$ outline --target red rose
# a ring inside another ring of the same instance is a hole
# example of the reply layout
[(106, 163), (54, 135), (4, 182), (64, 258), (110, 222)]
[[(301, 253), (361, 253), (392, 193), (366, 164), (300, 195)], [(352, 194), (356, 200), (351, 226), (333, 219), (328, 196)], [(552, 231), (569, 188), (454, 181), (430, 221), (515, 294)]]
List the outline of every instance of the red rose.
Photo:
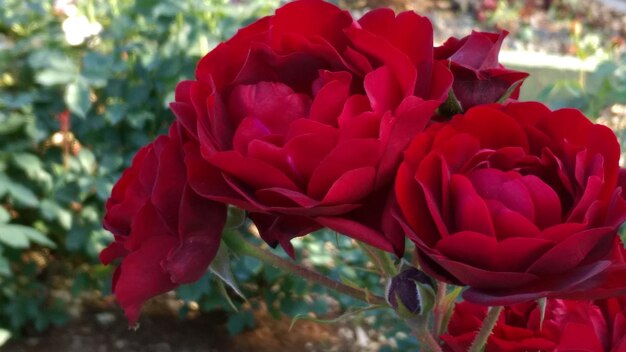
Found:
[(404, 244), (403, 234), (393, 223), (386, 206), (393, 179), (403, 151), (412, 137), (426, 125), (437, 106), (446, 98), (451, 82), (451, 74), (444, 65), (433, 62), (432, 26), (428, 19), (409, 11), (396, 15), (389, 9), (374, 10), (356, 22), (346, 11), (319, 0), (302, 0), (286, 4), (272, 16), (264, 18), (239, 31), (234, 37), (218, 46), (198, 63), (195, 81), (181, 82), (176, 90), (176, 101), (170, 105), (178, 120), (196, 140), (186, 145), (188, 174), (192, 186), (202, 197), (235, 205), (248, 211), (266, 241), (272, 245), (280, 244), (293, 256), (290, 239), (325, 226), (388, 251), (401, 252)]
[(626, 217), (626, 206), (618, 182), (620, 150), (616, 137), (610, 129), (592, 123), (578, 111), (571, 109), (551, 111), (540, 103), (512, 103), (507, 105), (494, 104), (472, 108), (464, 115), (457, 115), (448, 123), (434, 124), (416, 137), (408, 148), (397, 175), (395, 189), (402, 215), (399, 219), (407, 235), (415, 242), (422, 267), (431, 276), (456, 284), (471, 286), (463, 293), (466, 300), (489, 305), (511, 304), (547, 296), (556, 298), (605, 296), (622, 293), (626, 287), (623, 261), (615, 256), (621, 244), (615, 232)]
[(611, 346), (610, 351), (613, 352), (626, 352), (626, 296), (620, 296), (622, 297), (611, 298), (598, 301), (595, 302), (601, 309), (607, 322), (608, 332), (609, 335), (606, 342)]
[(523, 80), (527, 77), (529, 73), (507, 69), (499, 63), (498, 56), (503, 41), (508, 33), (504, 31), (499, 33), (477, 32), (473, 31), (469, 36), (459, 39), (453, 37), (448, 39), (442, 46), (435, 48), (435, 59), (449, 62), (450, 69), (454, 76), (453, 92), (464, 111), (478, 105), (497, 102), (503, 97), (510, 93), (510, 98), (518, 99), (519, 89)]
[[(550, 352), (583, 351), (590, 352), (621, 351), (609, 347), (609, 331), (606, 321), (600, 308), (589, 301), (550, 300), (546, 304), (545, 316), (542, 324), (540, 310), (536, 302), (528, 302), (505, 307), (499, 318), (495, 327), (487, 342), (485, 352), (518, 352), (533, 351)], [(443, 350), (447, 352), (463, 352), (467, 351), (478, 332), (487, 313), (487, 307), (466, 302), (456, 303), (448, 328), (448, 332), (440, 337), (444, 342)]]
[(170, 128), (169, 136), (160, 136), (152, 143), (142, 148), (134, 158), (131, 167), (125, 171), (113, 189), (112, 194), (106, 205), (104, 227), (115, 235), (115, 241), (99, 254), (102, 264), (108, 264), (117, 258), (123, 258), (115, 272), (112, 287), (117, 300), (124, 310), (131, 324), (136, 324), (142, 304), (150, 298), (173, 289), (179, 285), (196, 281), (205, 273), (219, 246), (226, 215), (226, 206), (198, 196), (187, 183), (182, 145), (178, 132), (179, 125), (175, 124)]

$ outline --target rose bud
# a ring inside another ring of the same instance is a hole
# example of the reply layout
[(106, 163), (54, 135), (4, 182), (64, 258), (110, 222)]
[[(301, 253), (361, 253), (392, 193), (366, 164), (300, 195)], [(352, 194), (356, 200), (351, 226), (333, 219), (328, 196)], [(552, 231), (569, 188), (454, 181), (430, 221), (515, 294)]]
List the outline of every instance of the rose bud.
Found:
[(388, 284), (385, 296), (388, 303), (397, 311), (400, 316), (407, 317), (412, 317), (416, 315), (421, 315), (430, 311), (434, 303), (435, 295), (433, 287), (433, 280), (423, 272), (413, 267), (409, 267), (401, 272), (390, 280)]
[(474, 31), (469, 35), (461, 39), (449, 38), (442, 46), (435, 48), (435, 59), (447, 62), (454, 76), (453, 93), (463, 111), (478, 105), (497, 102), (507, 98), (518, 99), (520, 86), (529, 73), (507, 69), (498, 60), (499, 52), (503, 41), (508, 33), (504, 31), (499, 33), (479, 32)]

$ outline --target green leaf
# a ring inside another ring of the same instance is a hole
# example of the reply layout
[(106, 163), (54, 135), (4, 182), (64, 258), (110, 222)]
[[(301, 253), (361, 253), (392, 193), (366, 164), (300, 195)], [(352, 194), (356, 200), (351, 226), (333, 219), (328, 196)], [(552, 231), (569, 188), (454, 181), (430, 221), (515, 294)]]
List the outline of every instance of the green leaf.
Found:
[(463, 109), (460, 102), (456, 97), (454, 93), (452, 87), (449, 91), (447, 100), (438, 108), (438, 114), (443, 116), (450, 117), (463, 112)]
[(14, 224), (2, 224), (0, 227), (0, 241), (13, 248), (27, 248), (31, 242), (43, 245), (52, 248), (56, 247), (55, 243), (53, 242), (42, 233), (34, 228), (22, 225)]
[(6, 343), (11, 337), (12, 335), (10, 331), (2, 328), (0, 328), (0, 347)]
[(67, 85), (65, 92), (65, 102), (69, 109), (71, 111), (80, 117), (85, 118), (87, 113), (91, 106), (89, 87), (83, 80), (79, 80), (74, 82)]
[(29, 238), (24, 232), (17, 228), (14, 227), (18, 225), (9, 225), (5, 224), (0, 226), (0, 242), (10, 247), (15, 248), (28, 248), (30, 243)]
[(89, 237), (89, 231), (85, 227), (75, 226), (70, 229), (65, 238), (65, 244), (68, 250), (72, 251), (76, 251), (82, 249), (87, 241)]
[(64, 229), (69, 230), (71, 226), (72, 216), (71, 212), (65, 209), (60, 206), (55, 202), (51, 200), (46, 199), (41, 202), (40, 209), (44, 218), (48, 220), (57, 220), (58, 222)]
[(393, 277), (398, 274), (398, 272), (393, 262), (389, 257), (387, 253), (377, 248), (368, 245), (360, 241), (357, 241), (357, 244), (361, 249), (370, 259), (374, 263), (376, 267), (380, 272), (384, 273), (387, 278)]
[(46, 69), (36, 74), (35, 79), (39, 84), (46, 86), (58, 85), (63, 84), (67, 84), (73, 81), (76, 76), (76, 72), (61, 71), (54, 69)]
[(29, 65), (34, 69), (52, 68), (59, 71), (76, 72), (77, 68), (73, 61), (65, 54), (62, 51), (58, 50), (43, 49), (34, 51), (28, 58)]
[(436, 295), (432, 286), (418, 282), (416, 282), (417, 290), (420, 302), (421, 309), (420, 314), (424, 315), (429, 313), (435, 305)]
[(0, 275), (5, 276), (11, 276), (12, 274), (9, 261), (2, 255), (2, 247), (0, 247)]
[(463, 287), (459, 286), (455, 286), (451, 292), (446, 295), (445, 300), (445, 306), (448, 307), (443, 319), (442, 324), (444, 328), (448, 326), (450, 320), (453, 313), (456, 300), (463, 290)]
[(111, 56), (104, 55), (94, 51), (88, 51), (83, 58), (83, 66), (81, 74), (85, 80), (86, 80), (91, 84), (97, 87), (101, 87), (105, 85), (111, 73), (111, 68), (113, 64), (113, 57)]
[(211, 278), (209, 273), (205, 273), (197, 282), (180, 286), (177, 290), (177, 296), (181, 299), (187, 301), (199, 301), (203, 295), (209, 293), (211, 288)]
[(209, 269), (214, 274), (223, 282), (233, 289), (241, 298), (246, 299), (242, 292), (239, 288), (233, 275), (231, 270), (228, 245), (222, 243), (219, 248), (217, 253), (215, 257), (211, 263)]
[(116, 125), (126, 117), (127, 111), (126, 105), (121, 103), (113, 103), (107, 107), (105, 114), (105, 118), (110, 121), (112, 125)]
[(218, 287), (218, 291), (227, 302), (232, 309), (236, 312), (240, 311), (239, 310), (233, 301), (225, 287), (225, 285), (223, 281), (218, 280), (217, 283)]
[(29, 207), (35, 207), (40, 203), (35, 193), (26, 187), (20, 184), (11, 182), (8, 192), (16, 201), (24, 206)]
[(545, 316), (547, 302), (547, 299), (548, 298), (544, 297), (537, 300), (537, 301), (540, 313), (540, 318), (539, 329), (541, 332)]
[(507, 90), (496, 102), (497, 103), (504, 103), (519, 86), (524, 82), (525, 78), (524, 78), (517, 81), (510, 86)]
[(228, 331), (231, 335), (235, 335), (240, 333), (247, 327), (251, 328), (254, 327), (255, 323), (254, 315), (249, 311), (242, 311), (235, 314), (230, 315), (226, 324)]
[(0, 197), (4, 196), (8, 191), (10, 187), (11, 183), (11, 182), (7, 176), (3, 173), (0, 172)]
[(83, 148), (78, 154), (77, 156), (80, 163), (82, 167), (86, 172), (90, 173), (94, 172), (94, 171), (96, 167), (96, 160), (94, 155), (89, 149)]
[(3, 224), (9, 222), (11, 218), (10, 214), (4, 207), (0, 206), (0, 224)]
[[(52, 248), (56, 247), (55, 243), (46, 236), (46, 235), (39, 231), (33, 228), (23, 226), (22, 230), (26, 233), (30, 240), (32, 242), (45, 246)], [(19, 225), (13, 225), (16, 226), (21, 226)]]
[(13, 162), (20, 168), (30, 175), (34, 175), (42, 169), (42, 164), (40, 159), (36, 156), (32, 154), (28, 153), (16, 153), (12, 155)]

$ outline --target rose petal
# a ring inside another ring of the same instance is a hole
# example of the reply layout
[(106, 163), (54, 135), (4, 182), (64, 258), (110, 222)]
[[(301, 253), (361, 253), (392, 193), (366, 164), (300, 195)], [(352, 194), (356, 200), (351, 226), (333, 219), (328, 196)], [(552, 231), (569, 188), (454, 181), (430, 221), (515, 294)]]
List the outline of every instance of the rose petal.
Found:
[(353, 140), (348, 143), (343, 143), (336, 146), (320, 163), (313, 173), (309, 182), (307, 194), (316, 199), (322, 199), (328, 192), (333, 183), (342, 175), (351, 170), (364, 167), (375, 166), (378, 162), (380, 155), (380, 144), (378, 140), (370, 139), (363, 139), (359, 140)]
[(350, 93), (351, 77), (350, 73), (346, 72), (334, 72), (322, 71), (321, 76), (329, 81), (319, 91), (315, 97), (312, 104), (309, 118), (315, 121), (319, 121), (328, 125), (337, 126), (337, 121), (339, 116), (343, 109), (344, 104)]
[(323, 204), (344, 204), (357, 203), (374, 191), (374, 182), (376, 173), (376, 169), (372, 167), (365, 167), (351, 170), (342, 175), (333, 183), (328, 192), (324, 197), (322, 201)]
[(367, 74), (364, 81), (364, 86), (371, 105), (375, 112), (381, 112), (393, 110), (398, 106), (403, 96), (399, 83), (388, 66), (383, 66)]
[[(433, 245), (443, 236), (439, 231), (437, 226), (431, 215), (423, 188), (416, 182), (409, 166), (405, 162), (399, 167), (395, 183), (395, 194), (404, 219), (417, 235), (419, 233), (419, 240), (424, 242), (428, 246)], [(418, 240), (417, 237), (412, 240)]]
[(255, 188), (281, 187), (292, 190), (298, 190), (296, 184), (277, 168), (258, 159), (244, 157), (237, 152), (233, 151), (215, 153), (209, 160), (209, 162), (224, 171), (229, 173)]
[(492, 221), (491, 215), (483, 199), (478, 194), (467, 177), (459, 174), (454, 174), (450, 180), (450, 191), (452, 202), (451, 208), (454, 214), (455, 223), (456, 227), (456, 231), (473, 231), (482, 233), (488, 236), (495, 236), (495, 232)]
[(178, 285), (171, 282), (169, 275), (161, 268), (161, 263), (170, 251), (178, 242), (177, 237), (167, 236), (156, 236), (145, 240), (140, 247), (125, 257), (120, 266), (119, 276), (116, 282), (114, 293), (117, 300), (123, 309), (131, 325), (136, 324), (141, 307), (148, 299), (171, 290)]
[(600, 249), (606, 254), (609, 254), (614, 233), (608, 228), (595, 228), (573, 234), (556, 245), (537, 260), (527, 271), (539, 275), (547, 275), (563, 273), (573, 269), (578, 265), (593, 251)]

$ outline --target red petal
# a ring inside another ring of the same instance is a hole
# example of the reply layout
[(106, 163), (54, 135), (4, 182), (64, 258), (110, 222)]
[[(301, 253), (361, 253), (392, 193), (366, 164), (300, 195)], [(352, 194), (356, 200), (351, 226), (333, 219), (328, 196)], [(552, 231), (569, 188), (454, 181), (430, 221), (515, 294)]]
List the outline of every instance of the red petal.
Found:
[(350, 93), (351, 75), (347, 72), (335, 72), (331, 73), (327, 71), (322, 72), (322, 77), (326, 76), (329, 81), (318, 91), (311, 106), (310, 119), (334, 126), (337, 126), (337, 120), (342, 111), (344, 104), (348, 98)]
[(209, 160), (212, 164), (248, 184), (252, 187), (257, 189), (261, 188), (280, 187), (293, 190), (299, 189), (285, 174), (275, 167), (257, 159), (244, 157), (237, 152), (233, 151), (215, 153)]
[(225, 180), (221, 171), (202, 158), (199, 151), (196, 143), (190, 142), (185, 145), (185, 161), (189, 185), (201, 196), (210, 199), (235, 205), (235, 206), (248, 209), (249, 205)]
[(157, 236), (145, 240), (137, 251), (132, 252), (124, 258), (120, 267), (120, 274), (116, 283), (114, 293), (119, 303), (124, 310), (127, 317), (131, 325), (136, 324), (141, 307), (148, 299), (174, 289), (177, 285), (171, 282), (169, 276), (162, 268), (161, 263), (166, 257), (170, 250), (175, 247), (178, 242), (177, 238), (170, 236)]
[(417, 72), (412, 63), (406, 55), (383, 38), (361, 29), (351, 28), (345, 31), (355, 47), (364, 53), (383, 63), (383, 66), (387, 66), (393, 76), (394, 80), (398, 82), (400, 87), (401, 98), (414, 94), (417, 80)]
[(397, 107), (404, 96), (398, 81), (388, 66), (383, 66), (365, 75), (364, 87), (372, 107), (375, 112), (393, 111)]
[(424, 243), (428, 246), (433, 246), (442, 236), (430, 212), (423, 188), (415, 181), (413, 173), (407, 164), (403, 163), (399, 167), (395, 183), (395, 193), (398, 203), (403, 215), (403, 218)]
[(182, 147), (179, 142), (177, 137), (173, 134), (158, 157), (159, 162), (151, 198), (152, 203), (157, 210), (167, 226), (169, 227), (171, 232), (177, 232), (178, 222), (178, 211), (184, 187), (186, 183), (186, 172)]
[(231, 111), (231, 118), (234, 124), (238, 125), (240, 121), (247, 117), (254, 117), (260, 120), (266, 128), (274, 134), (285, 135), (290, 124), (294, 119), (306, 117), (309, 114), (310, 102), (309, 98), (302, 94), (297, 94), (289, 87), (283, 83), (261, 82), (253, 85), (240, 85), (235, 88), (230, 96), (229, 103), (229, 107)]
[(503, 239), (515, 237), (525, 237), (529, 238), (538, 237), (540, 232), (536, 225), (527, 218), (520, 214), (509, 209), (500, 202), (493, 200), (486, 200), (486, 203), (491, 213), (498, 239)]
[(453, 120), (454, 127), (459, 131), (466, 132), (475, 136), (480, 141), (483, 148), (487, 148), (495, 150), (505, 147), (514, 146), (522, 147), (526, 151), (528, 151), (528, 141), (524, 131), (517, 121), (511, 117), (491, 107), (485, 106), (480, 106), (471, 109), (462, 117), (457, 118)]
[(407, 97), (401, 103), (396, 111), (396, 115), (391, 124), (381, 131), (381, 135), (380, 139), (383, 144), (383, 154), (379, 168), (378, 175), (377, 184), (380, 185), (386, 182), (396, 170), (402, 158), (402, 153), (407, 147), (416, 134), (422, 131), (437, 107), (437, 103), (433, 102), (425, 102), (419, 98), (415, 97)]
[(177, 238), (176, 234), (171, 232), (171, 228), (165, 224), (162, 218), (151, 203), (147, 203), (133, 218), (130, 234), (125, 242), (125, 247), (130, 251), (136, 250), (142, 246), (144, 242), (153, 237), (168, 235)]
[(324, 197), (322, 201), (323, 204), (344, 204), (357, 203), (374, 191), (374, 182), (376, 173), (376, 169), (372, 167), (365, 167), (351, 170), (342, 175), (333, 183), (328, 192)]
[(586, 259), (593, 251), (597, 251), (604, 252), (605, 256), (610, 253), (612, 241), (614, 237), (613, 231), (609, 228), (597, 228), (573, 234), (556, 245), (537, 260), (528, 270), (529, 273), (534, 273), (538, 275), (542, 275), (561, 274), (573, 269)]
[(464, 175), (456, 174), (451, 176), (450, 185), (450, 192), (453, 204), (451, 206), (453, 212), (457, 231), (475, 231), (490, 236), (495, 236), (495, 233), (490, 213), (484, 201), (477, 193), (470, 181)]
[(319, 224), (330, 229), (349, 236), (350, 237), (363, 242), (380, 249), (391, 253), (395, 252), (392, 245), (383, 233), (376, 229), (367, 226), (361, 222), (355, 221), (347, 217), (319, 217), (315, 219)]
[(267, 33), (270, 23), (270, 17), (264, 17), (250, 25), (239, 30), (236, 35), (226, 42), (220, 44), (200, 60), (196, 69), (196, 77), (199, 82), (214, 82), (217, 89), (220, 90), (234, 79), (243, 64), (250, 47), (251, 42), (257, 40), (266, 41)]
[(348, 11), (343, 11), (334, 5), (326, 2), (313, 0), (306, 0), (287, 3), (276, 11), (276, 15), (271, 19), (272, 23), (272, 34), (274, 43), (280, 41), (281, 36), (287, 33), (296, 33), (305, 38), (317, 37), (318, 36), (323, 38), (332, 44), (335, 48), (343, 48), (346, 44), (346, 38), (342, 30), (353, 25), (353, 19)]
[(307, 194), (316, 199), (321, 199), (325, 196), (332, 185), (337, 179), (350, 170), (371, 166), (375, 166), (378, 162), (380, 155), (380, 144), (378, 140), (370, 139), (361, 139), (348, 141), (338, 145), (323, 159), (312, 175), (309, 182)]

